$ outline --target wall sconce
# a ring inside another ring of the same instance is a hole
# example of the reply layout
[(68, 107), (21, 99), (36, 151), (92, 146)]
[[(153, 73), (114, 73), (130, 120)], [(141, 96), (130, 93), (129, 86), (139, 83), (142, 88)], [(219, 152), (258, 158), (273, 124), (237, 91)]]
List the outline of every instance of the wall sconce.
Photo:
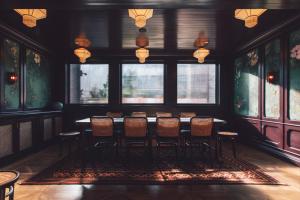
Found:
[(7, 80), (9, 84), (15, 84), (18, 79), (18, 76), (16, 72), (8, 72), (7, 75)]
[(278, 72), (276, 71), (271, 71), (267, 73), (267, 77), (266, 78), (268, 82), (274, 84), (278, 82)]

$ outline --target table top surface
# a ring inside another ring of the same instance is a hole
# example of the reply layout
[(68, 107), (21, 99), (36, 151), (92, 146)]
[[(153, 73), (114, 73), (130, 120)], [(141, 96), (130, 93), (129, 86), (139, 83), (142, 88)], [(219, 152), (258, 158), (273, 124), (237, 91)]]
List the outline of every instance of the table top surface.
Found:
[(8, 172), (4, 171), (0, 171), (0, 186), (7, 184), (5, 183), (9, 183), (9, 182), (14, 180), (17, 176), (17, 174), (16, 173), (7, 171)]
[[(90, 118), (84, 118), (86, 119), (76, 120), (77, 125), (78, 124), (83, 124), (90, 123)], [(120, 118), (113, 118), (115, 124), (116, 123), (122, 123), (124, 122), (124, 118), (122, 117)], [(190, 119), (192, 118), (180, 118), (180, 122), (183, 123), (190, 123)], [(151, 123), (155, 123), (156, 121), (156, 117), (147, 117), (148, 122)], [(217, 123), (226, 123), (226, 121), (220, 119), (214, 118), (214, 122)]]

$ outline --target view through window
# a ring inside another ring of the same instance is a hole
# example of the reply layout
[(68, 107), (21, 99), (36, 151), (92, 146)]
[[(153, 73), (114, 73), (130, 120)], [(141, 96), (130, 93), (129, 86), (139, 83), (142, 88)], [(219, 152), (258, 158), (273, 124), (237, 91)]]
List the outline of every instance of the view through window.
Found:
[(216, 102), (216, 64), (177, 64), (177, 104), (215, 104)]
[(70, 103), (93, 104), (108, 104), (108, 86), (109, 64), (71, 64), (70, 69)]
[(163, 96), (164, 90), (164, 64), (122, 64), (122, 103), (129, 104), (160, 104), (164, 102), (164, 94)]

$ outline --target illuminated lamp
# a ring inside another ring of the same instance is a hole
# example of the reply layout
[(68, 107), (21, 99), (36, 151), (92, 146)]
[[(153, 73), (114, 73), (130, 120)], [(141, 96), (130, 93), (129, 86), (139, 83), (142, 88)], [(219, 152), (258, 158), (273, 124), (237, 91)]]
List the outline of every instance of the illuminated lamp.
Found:
[(197, 58), (199, 63), (204, 63), (206, 56), (208, 56), (210, 52), (208, 49), (202, 48), (197, 49), (193, 54), (193, 57)]
[(245, 27), (250, 28), (252, 28), (257, 25), (258, 21), (258, 17), (264, 13), (267, 9), (236, 9), (235, 12), (235, 18), (238, 19), (245, 21)]
[(150, 57), (149, 56), (149, 50), (144, 48), (140, 48), (136, 50), (136, 57), (139, 58), (139, 62), (141, 63), (145, 63), (146, 58)]
[(135, 25), (140, 28), (144, 27), (146, 24), (147, 19), (151, 18), (153, 14), (153, 9), (128, 9), (129, 17), (133, 18), (135, 21)]
[(23, 19), (23, 24), (31, 28), (35, 27), (36, 25), (36, 21), (42, 19), (43, 19), (47, 17), (47, 10), (45, 9), (14, 9), (17, 13), (21, 15)]
[(16, 72), (8, 72), (7, 77), (8, 82), (9, 84), (13, 84), (16, 83), (17, 79), (18, 81), (18, 76)]
[(75, 44), (81, 47), (83, 47), (88, 48), (91, 44), (90, 40), (86, 37), (84, 33), (82, 33), (76, 38), (75, 39)]
[(85, 63), (87, 58), (91, 57), (91, 53), (86, 49), (81, 47), (82, 48), (78, 48), (74, 50), (74, 54), (79, 57), (79, 59), (81, 63)]
[(140, 32), (138, 36), (136, 38), (136, 46), (141, 47), (139, 48), (143, 48), (149, 46), (149, 39), (146, 34), (146, 30), (145, 28), (141, 28), (140, 30), (139, 28), (139, 32)]
[(271, 71), (267, 73), (267, 78), (266, 76), (267, 82), (272, 83), (272, 84), (277, 83), (278, 79), (278, 72), (274, 71)]

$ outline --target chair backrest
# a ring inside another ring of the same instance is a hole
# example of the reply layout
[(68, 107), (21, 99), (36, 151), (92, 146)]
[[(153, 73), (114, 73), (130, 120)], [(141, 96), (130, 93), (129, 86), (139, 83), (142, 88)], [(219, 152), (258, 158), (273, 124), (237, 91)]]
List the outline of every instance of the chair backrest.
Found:
[(201, 136), (205, 137), (207, 136), (211, 136), (213, 131), (213, 118), (205, 118), (193, 117), (191, 120), (191, 136)]
[(147, 117), (147, 113), (145, 112), (132, 112), (131, 116), (134, 117)]
[(124, 133), (125, 137), (146, 137), (147, 133), (147, 118), (143, 117), (125, 117), (124, 120)]
[(113, 132), (114, 126), (113, 119), (110, 117), (91, 117), (91, 124), (92, 132), (93, 136), (100, 137), (102, 137), (113, 136)]
[(172, 117), (172, 113), (166, 112), (156, 112), (156, 117)]
[(180, 122), (179, 118), (173, 117), (159, 117), (158, 119), (157, 117), (156, 127), (157, 135), (160, 137), (179, 137), (180, 127)]
[(123, 113), (121, 112), (108, 112), (107, 111), (106, 116), (113, 118), (118, 118), (122, 117)]
[(178, 115), (182, 118), (189, 118), (196, 117), (196, 113), (194, 112), (182, 112)]

